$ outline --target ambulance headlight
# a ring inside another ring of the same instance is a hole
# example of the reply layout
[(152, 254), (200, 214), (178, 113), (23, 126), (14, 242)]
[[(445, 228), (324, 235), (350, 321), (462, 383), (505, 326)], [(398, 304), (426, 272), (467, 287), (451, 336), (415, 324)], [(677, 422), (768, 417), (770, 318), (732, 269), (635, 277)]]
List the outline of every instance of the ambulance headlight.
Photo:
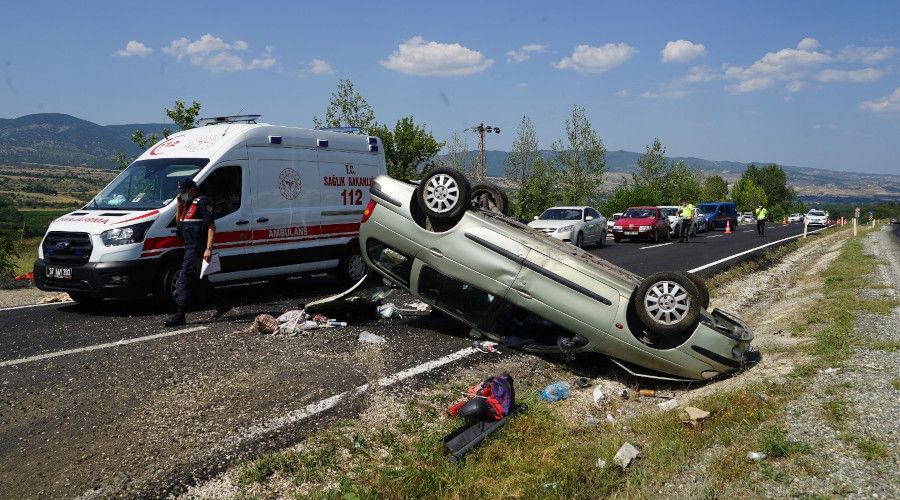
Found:
[(110, 229), (101, 233), (100, 238), (105, 246), (115, 246), (142, 242), (147, 230), (154, 221), (149, 221), (125, 227)]

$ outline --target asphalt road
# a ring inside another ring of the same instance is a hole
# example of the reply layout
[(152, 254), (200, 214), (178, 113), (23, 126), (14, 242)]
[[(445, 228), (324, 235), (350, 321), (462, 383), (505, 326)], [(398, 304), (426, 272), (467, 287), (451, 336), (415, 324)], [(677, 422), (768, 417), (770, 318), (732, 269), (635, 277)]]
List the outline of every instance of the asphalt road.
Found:
[[(407, 315), (401, 320), (346, 318), (352, 326), (295, 338), (236, 334), (261, 313), (279, 314), (313, 298), (340, 291), (334, 281), (321, 277), (291, 280), (279, 285), (257, 284), (225, 288), (225, 295), (239, 307), (221, 322), (202, 322), (208, 311), (191, 313), (187, 327), (170, 332), (161, 327), (165, 315), (143, 301), (113, 303), (101, 313), (70, 303), (0, 311), (0, 497), (17, 498), (91, 496), (161, 496), (177, 490), (177, 485), (212, 475), (237, 460), (296, 441), (315, 427), (341, 415), (351, 414), (366, 396), (327, 399), (343, 392), (362, 392), (363, 384), (390, 385), (398, 380), (383, 378), (413, 368), (404, 375), (447, 372), (487, 354), (473, 353), (465, 331), (449, 320), (427, 315)], [(752, 254), (752, 249), (802, 232), (802, 226), (772, 225), (763, 238), (749, 225), (739, 227), (734, 234), (702, 233), (688, 244), (612, 243), (590, 251), (641, 275), (667, 269), (691, 270), (749, 250), (749, 254), (702, 269), (708, 274)], [(361, 346), (355, 339), (363, 329), (384, 336), (388, 342), (379, 348)], [(401, 306), (413, 298), (399, 293), (389, 299)]]

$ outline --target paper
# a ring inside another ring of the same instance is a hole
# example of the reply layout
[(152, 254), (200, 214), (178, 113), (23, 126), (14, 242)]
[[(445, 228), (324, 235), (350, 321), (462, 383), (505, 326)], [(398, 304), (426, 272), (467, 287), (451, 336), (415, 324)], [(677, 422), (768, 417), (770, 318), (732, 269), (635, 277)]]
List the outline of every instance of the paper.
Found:
[(201, 279), (210, 274), (218, 272), (221, 270), (221, 267), (219, 255), (217, 253), (213, 253), (211, 257), (209, 262), (201, 258), (201, 266), (200, 277)]

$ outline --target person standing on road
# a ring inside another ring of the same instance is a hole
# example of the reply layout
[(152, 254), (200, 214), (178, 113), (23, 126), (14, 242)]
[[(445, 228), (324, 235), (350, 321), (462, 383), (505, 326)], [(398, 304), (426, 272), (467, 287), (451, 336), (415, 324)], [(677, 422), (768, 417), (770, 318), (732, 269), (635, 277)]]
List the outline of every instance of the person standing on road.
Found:
[(680, 226), (680, 237), (679, 242), (689, 243), (690, 233), (693, 224), (695, 209), (694, 205), (682, 199), (678, 211), (679, 215), (682, 219)]
[(756, 220), (758, 236), (764, 236), (765, 226), (767, 215), (767, 211), (760, 203), (754, 212)]
[(177, 306), (177, 311), (168, 317), (165, 322), (167, 328), (186, 324), (185, 313), (188, 304), (201, 292), (212, 300), (215, 305), (215, 311), (210, 319), (218, 320), (231, 308), (211, 285), (207, 276), (201, 277), (201, 261), (209, 262), (216, 232), (212, 205), (205, 195), (200, 194), (196, 181), (188, 179), (180, 183), (177, 199), (177, 222), (178, 232), (185, 246), (180, 273), (177, 278), (175, 299)]

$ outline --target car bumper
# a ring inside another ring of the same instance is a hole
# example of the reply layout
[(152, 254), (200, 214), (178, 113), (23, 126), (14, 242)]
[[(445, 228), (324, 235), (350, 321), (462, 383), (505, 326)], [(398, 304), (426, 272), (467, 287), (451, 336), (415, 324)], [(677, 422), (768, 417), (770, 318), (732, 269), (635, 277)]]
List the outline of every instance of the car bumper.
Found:
[[(68, 265), (48, 263), (41, 259), (37, 259), (34, 264), (34, 274), (35, 284), (40, 290), (51, 291), (72, 292), (100, 298), (126, 298), (143, 296), (150, 292), (152, 279), (158, 271), (159, 259), (151, 259), (117, 262), (92, 262), (79, 265)], [(71, 277), (61, 278), (47, 276), (47, 267), (61, 267), (71, 269)]]

